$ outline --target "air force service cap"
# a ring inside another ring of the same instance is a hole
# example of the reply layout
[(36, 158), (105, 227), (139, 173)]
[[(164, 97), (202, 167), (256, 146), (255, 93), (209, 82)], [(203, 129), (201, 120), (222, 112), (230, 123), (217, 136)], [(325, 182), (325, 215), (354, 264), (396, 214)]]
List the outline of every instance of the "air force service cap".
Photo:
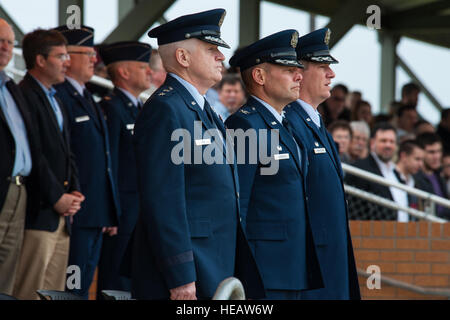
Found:
[(101, 46), (99, 50), (100, 55), (106, 66), (115, 62), (124, 61), (135, 61), (144, 62), (148, 63), (150, 59), (151, 53), (151, 46), (145, 43), (134, 41), (125, 41)]
[(220, 29), (226, 14), (225, 9), (214, 9), (208, 11), (182, 16), (153, 29), (147, 35), (152, 38), (157, 38), (158, 42), (158, 45), (162, 45), (183, 40), (194, 38), (226, 48), (230, 48), (231, 47), (220, 38), (221, 34)]
[(338, 63), (338, 60), (331, 56), (328, 45), (331, 33), (331, 30), (327, 28), (323, 28), (314, 31), (303, 36), (298, 39), (298, 43), (296, 49), (299, 60), (303, 60), (321, 63), (327, 63), (329, 64)]
[(288, 29), (271, 35), (259, 40), (248, 46), (243, 48), (236, 52), (229, 62), (232, 67), (239, 67), (241, 71), (242, 71), (251, 67), (265, 62), (285, 66), (303, 67), (303, 65), (298, 62), (295, 48), (298, 40), (298, 32), (292, 29)]
[(65, 25), (54, 28), (61, 33), (66, 39), (68, 43), (68, 45), (94, 47), (94, 29), (86, 26), (82, 26), (78, 29), (69, 29), (66, 25)]

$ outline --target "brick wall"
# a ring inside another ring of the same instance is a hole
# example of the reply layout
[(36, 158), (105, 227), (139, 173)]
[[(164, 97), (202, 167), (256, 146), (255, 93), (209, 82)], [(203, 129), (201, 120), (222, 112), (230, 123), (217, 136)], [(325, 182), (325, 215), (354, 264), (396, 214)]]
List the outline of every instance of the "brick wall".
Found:
[[(381, 270), (381, 274), (398, 280), (424, 287), (445, 288), (450, 288), (450, 223), (441, 224), (426, 222), (419, 222), (399, 223), (391, 221), (350, 221), (350, 226), (357, 267), (364, 270), (370, 265), (378, 265)], [(442, 297), (432, 296), (426, 296), (409, 291), (382, 284), (380, 289), (368, 290), (365, 277), (359, 277), (362, 299), (442, 299)]]
[[(391, 221), (350, 221), (350, 227), (355, 254), (357, 268), (365, 270), (371, 265), (378, 265), (381, 270), (381, 274), (398, 280), (424, 287), (445, 288), (450, 288), (450, 223), (442, 224), (422, 222), (399, 223)], [(367, 278), (359, 277), (362, 299), (443, 299), (443, 297), (431, 296), (426, 296), (409, 291), (382, 284), (380, 289), (369, 290), (366, 285)], [(97, 271), (90, 289), (90, 299), (95, 299)]]

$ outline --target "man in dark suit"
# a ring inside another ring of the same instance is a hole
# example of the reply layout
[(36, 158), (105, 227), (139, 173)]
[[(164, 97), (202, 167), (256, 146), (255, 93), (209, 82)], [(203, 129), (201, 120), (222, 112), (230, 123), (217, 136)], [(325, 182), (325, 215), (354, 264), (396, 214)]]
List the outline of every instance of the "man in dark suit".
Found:
[[(371, 135), (370, 147), (371, 151), (367, 158), (356, 161), (353, 165), (358, 168), (381, 176), (393, 182), (401, 183), (403, 180), (398, 173), (392, 160), (396, 150), (397, 145), (396, 130), (391, 124), (382, 122), (376, 125), (373, 129)], [(352, 198), (349, 200), (350, 216), (356, 219), (371, 220), (392, 220), (405, 222), (409, 221), (407, 213), (390, 209), (368, 201), (358, 202)], [(409, 206), (408, 196), (406, 192), (396, 188), (392, 188), (349, 174), (345, 179), (346, 183), (368, 192), (396, 202), (401, 205), (405, 206)], [(360, 216), (363, 212), (364, 216)]]
[(23, 41), (23, 53), (28, 71), (20, 85), (38, 132), (42, 155), (48, 171), (45, 176), (41, 176), (40, 180), (48, 180), (47, 184), (49, 188), (43, 190), (36, 185), (31, 191), (35, 201), (34, 205), (28, 207), (26, 220), (24, 240), (14, 295), (21, 299), (39, 299), (35, 291), (39, 289), (54, 290), (64, 290), (69, 250), (69, 237), (71, 226), (70, 219), (79, 209), (84, 197), (80, 192), (74, 158), (70, 148), (68, 127), (66, 114), (61, 102), (54, 96), (56, 92), (52, 85), (63, 82), (69, 59), (67, 54), (65, 38), (58, 32), (54, 30), (37, 30), (26, 35)]
[[(425, 150), (424, 163), (423, 168), (414, 177), (415, 180), (419, 188), (436, 195), (445, 198), (449, 198), (444, 180), (440, 171), (442, 167), (443, 147), (442, 141), (438, 134), (432, 133), (423, 133), (417, 137), (418, 144)], [(450, 220), (450, 209), (436, 204), (436, 215), (445, 219)]]
[(332, 137), (326, 130), (317, 108), (320, 104), (330, 96), (330, 84), (335, 75), (329, 64), (338, 62), (329, 53), (328, 43), (330, 34), (329, 28), (322, 28), (299, 38), (296, 49), (298, 58), (304, 66), (302, 73), (303, 79), (300, 85), (300, 99), (290, 104), (285, 108), (286, 117), (294, 128), (294, 135), (303, 142), (307, 153), (307, 158), (309, 165), (306, 179), (307, 207), (311, 213), (310, 220), (315, 246), (324, 283), (324, 288), (302, 292), (302, 299), (360, 299), (360, 295), (351, 239), (348, 224), (346, 202), (343, 185), (343, 175), (337, 149)]
[[(243, 107), (227, 119), (226, 126), (230, 129), (241, 129), (248, 133), (254, 133), (254, 141), (247, 139), (239, 139), (239, 133), (235, 132), (235, 149), (237, 154), (240, 189), (240, 205), (242, 222), (261, 273), (266, 293), (266, 298), (278, 300), (293, 300), (300, 299), (302, 290), (323, 287), (322, 281), (311, 233), (306, 205), (306, 196), (305, 185), (308, 162), (302, 141), (294, 139), (290, 125), (282, 115), (282, 111), (287, 104), (298, 99), (301, 76), (295, 48), (298, 38), (298, 32), (294, 30), (285, 30), (262, 39), (244, 48), (231, 58), (230, 65), (239, 67), (245, 85), (251, 96)], [(272, 160), (268, 165), (262, 157), (266, 154)], [(244, 149), (246, 161), (240, 162), (244, 157), (238, 153)], [(245, 140), (245, 147), (238, 145)], [(274, 172), (268, 172), (272, 166)]]
[[(135, 129), (135, 142), (140, 203), (141, 208), (134, 236), (132, 271), (132, 296), (138, 299), (207, 299), (212, 297), (219, 283), (226, 278), (234, 275), (242, 281), (249, 297), (257, 297), (264, 294), (257, 268), (239, 221), (239, 193), (236, 167), (225, 160), (224, 143), (226, 136), (222, 121), (215, 115), (204, 96), (206, 91), (221, 79), (223, 55), (217, 46), (229, 47), (220, 37), (220, 27), (226, 12), (221, 8), (177, 18), (150, 31), (148, 36), (158, 38), (159, 49), (164, 66), (169, 73), (165, 82), (146, 103), (136, 122)], [(212, 152), (215, 156), (210, 163)]]
[(119, 223), (117, 236), (104, 235), (102, 252), (99, 265), (98, 282), (98, 292), (102, 290), (114, 290), (131, 291), (130, 279), (119, 275), (119, 267), (138, 217), (139, 207), (139, 200), (137, 184), (136, 162), (132, 140), (134, 132), (134, 125), (138, 114), (142, 107), (139, 95), (150, 87), (150, 72), (149, 61), (151, 53), (151, 45), (139, 42), (120, 42), (109, 45), (102, 46), (100, 54), (107, 67), (108, 73), (115, 86), (114, 90), (101, 101), (100, 105), (105, 113), (107, 120), (114, 177), (117, 182), (122, 213)]
[(83, 26), (79, 29), (69, 29), (65, 26), (56, 28), (67, 40), (68, 44), (67, 48), (71, 61), (70, 66), (67, 70), (65, 82), (56, 86), (58, 96), (62, 101), (67, 110), (72, 151), (75, 153), (81, 191), (86, 197), (81, 209), (74, 218), (70, 244), (69, 265), (78, 265), (81, 270), (81, 289), (74, 289), (74, 292), (85, 298), (89, 297), (88, 292), (100, 255), (104, 231), (112, 235), (117, 233), (117, 227), (120, 214), (120, 206), (112, 171), (107, 126), (100, 108), (84, 85), (93, 76), (94, 64), (96, 60), (96, 53), (93, 47), (94, 32), (92, 28)]
[(23, 238), (26, 209), (29, 198), (27, 194), (31, 189), (28, 183), (29, 178), (38, 176), (41, 161), (38, 143), (35, 139), (36, 134), (25, 101), (19, 88), (6, 74), (4, 69), (11, 60), (15, 37), (11, 26), (4, 20), (0, 18), (0, 145), (0, 152), (1, 156), (0, 167), (0, 293), (12, 294), (18, 267)]

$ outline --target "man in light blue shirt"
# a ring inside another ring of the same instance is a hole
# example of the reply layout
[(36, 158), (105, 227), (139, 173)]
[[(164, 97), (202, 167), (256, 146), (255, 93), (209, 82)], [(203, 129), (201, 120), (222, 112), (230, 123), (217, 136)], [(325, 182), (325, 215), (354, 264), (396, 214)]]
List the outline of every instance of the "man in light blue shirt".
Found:
[(31, 155), (38, 155), (34, 152), (36, 145), (29, 140), (35, 135), (31, 130), (31, 122), (25, 106), (25, 102), (19, 89), (15, 84), (6, 74), (4, 69), (12, 58), (12, 51), (15, 37), (11, 26), (4, 20), (0, 18), (0, 152), (1, 156), (0, 167), (0, 275), (0, 292), (12, 295), (22, 244), (25, 214), (27, 199), (27, 191), (25, 187), (25, 183), (35, 164), (39, 162)]
[[(55, 97), (56, 90), (52, 86), (64, 81), (65, 72), (69, 63), (65, 39), (58, 31), (38, 29), (26, 35), (23, 41), (23, 53), (28, 71), (24, 78), (19, 85), (25, 97), (34, 125), (40, 130), (37, 138), (40, 142), (42, 159), (44, 164), (36, 186), (30, 190), (31, 204), (27, 209), (23, 247), (14, 292), (14, 296), (20, 299), (39, 299), (35, 291), (40, 289), (51, 290), (64, 290), (69, 249), (69, 237), (71, 230), (71, 218), (80, 209), (80, 205), (84, 198), (80, 191), (75, 163), (70, 147), (67, 116), (62, 102)], [(46, 259), (39, 259), (35, 257), (49, 257)]]
[(222, 121), (225, 121), (229, 116), (235, 112), (244, 104), (245, 100), (245, 94), (243, 85), (242, 81), (239, 76), (231, 74), (225, 75), (219, 84), (218, 87), (219, 94), (218, 99), (215, 104), (212, 104), (212, 107), (217, 114), (221, 117)]

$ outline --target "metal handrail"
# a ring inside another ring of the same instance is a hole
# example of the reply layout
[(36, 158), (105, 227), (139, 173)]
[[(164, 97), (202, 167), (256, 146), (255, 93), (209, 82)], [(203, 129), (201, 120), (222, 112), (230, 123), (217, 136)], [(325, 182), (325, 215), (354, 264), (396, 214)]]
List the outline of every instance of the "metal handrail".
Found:
[(240, 280), (234, 277), (230, 277), (223, 280), (219, 285), (212, 299), (213, 300), (245, 300), (245, 292), (242, 284)]
[(391, 186), (402, 190), (408, 193), (423, 199), (431, 201), (443, 206), (450, 208), (450, 200), (437, 196), (431, 193), (396, 182), (390, 181), (383, 177), (369, 172), (347, 164), (342, 163), (342, 167), (345, 173), (354, 175), (368, 180), (377, 183), (390, 187)]
[(363, 199), (383, 206), (393, 210), (397, 210), (406, 212), (415, 217), (434, 222), (440, 223), (444, 223), (448, 222), (447, 220), (437, 217), (436, 216), (426, 212), (420, 211), (416, 209), (400, 205), (393, 201), (357, 188), (349, 185), (344, 185), (344, 189), (346, 193), (356, 196)]
[[(450, 299), (450, 289), (444, 288), (427, 288), (415, 285), (398, 280), (391, 278), (386, 276), (380, 275), (380, 281), (391, 286), (415, 292), (420, 294), (429, 295), (444, 296)], [(373, 274), (363, 271), (365, 270), (358, 269), (357, 271), (358, 275), (363, 276), (367, 278)]]

